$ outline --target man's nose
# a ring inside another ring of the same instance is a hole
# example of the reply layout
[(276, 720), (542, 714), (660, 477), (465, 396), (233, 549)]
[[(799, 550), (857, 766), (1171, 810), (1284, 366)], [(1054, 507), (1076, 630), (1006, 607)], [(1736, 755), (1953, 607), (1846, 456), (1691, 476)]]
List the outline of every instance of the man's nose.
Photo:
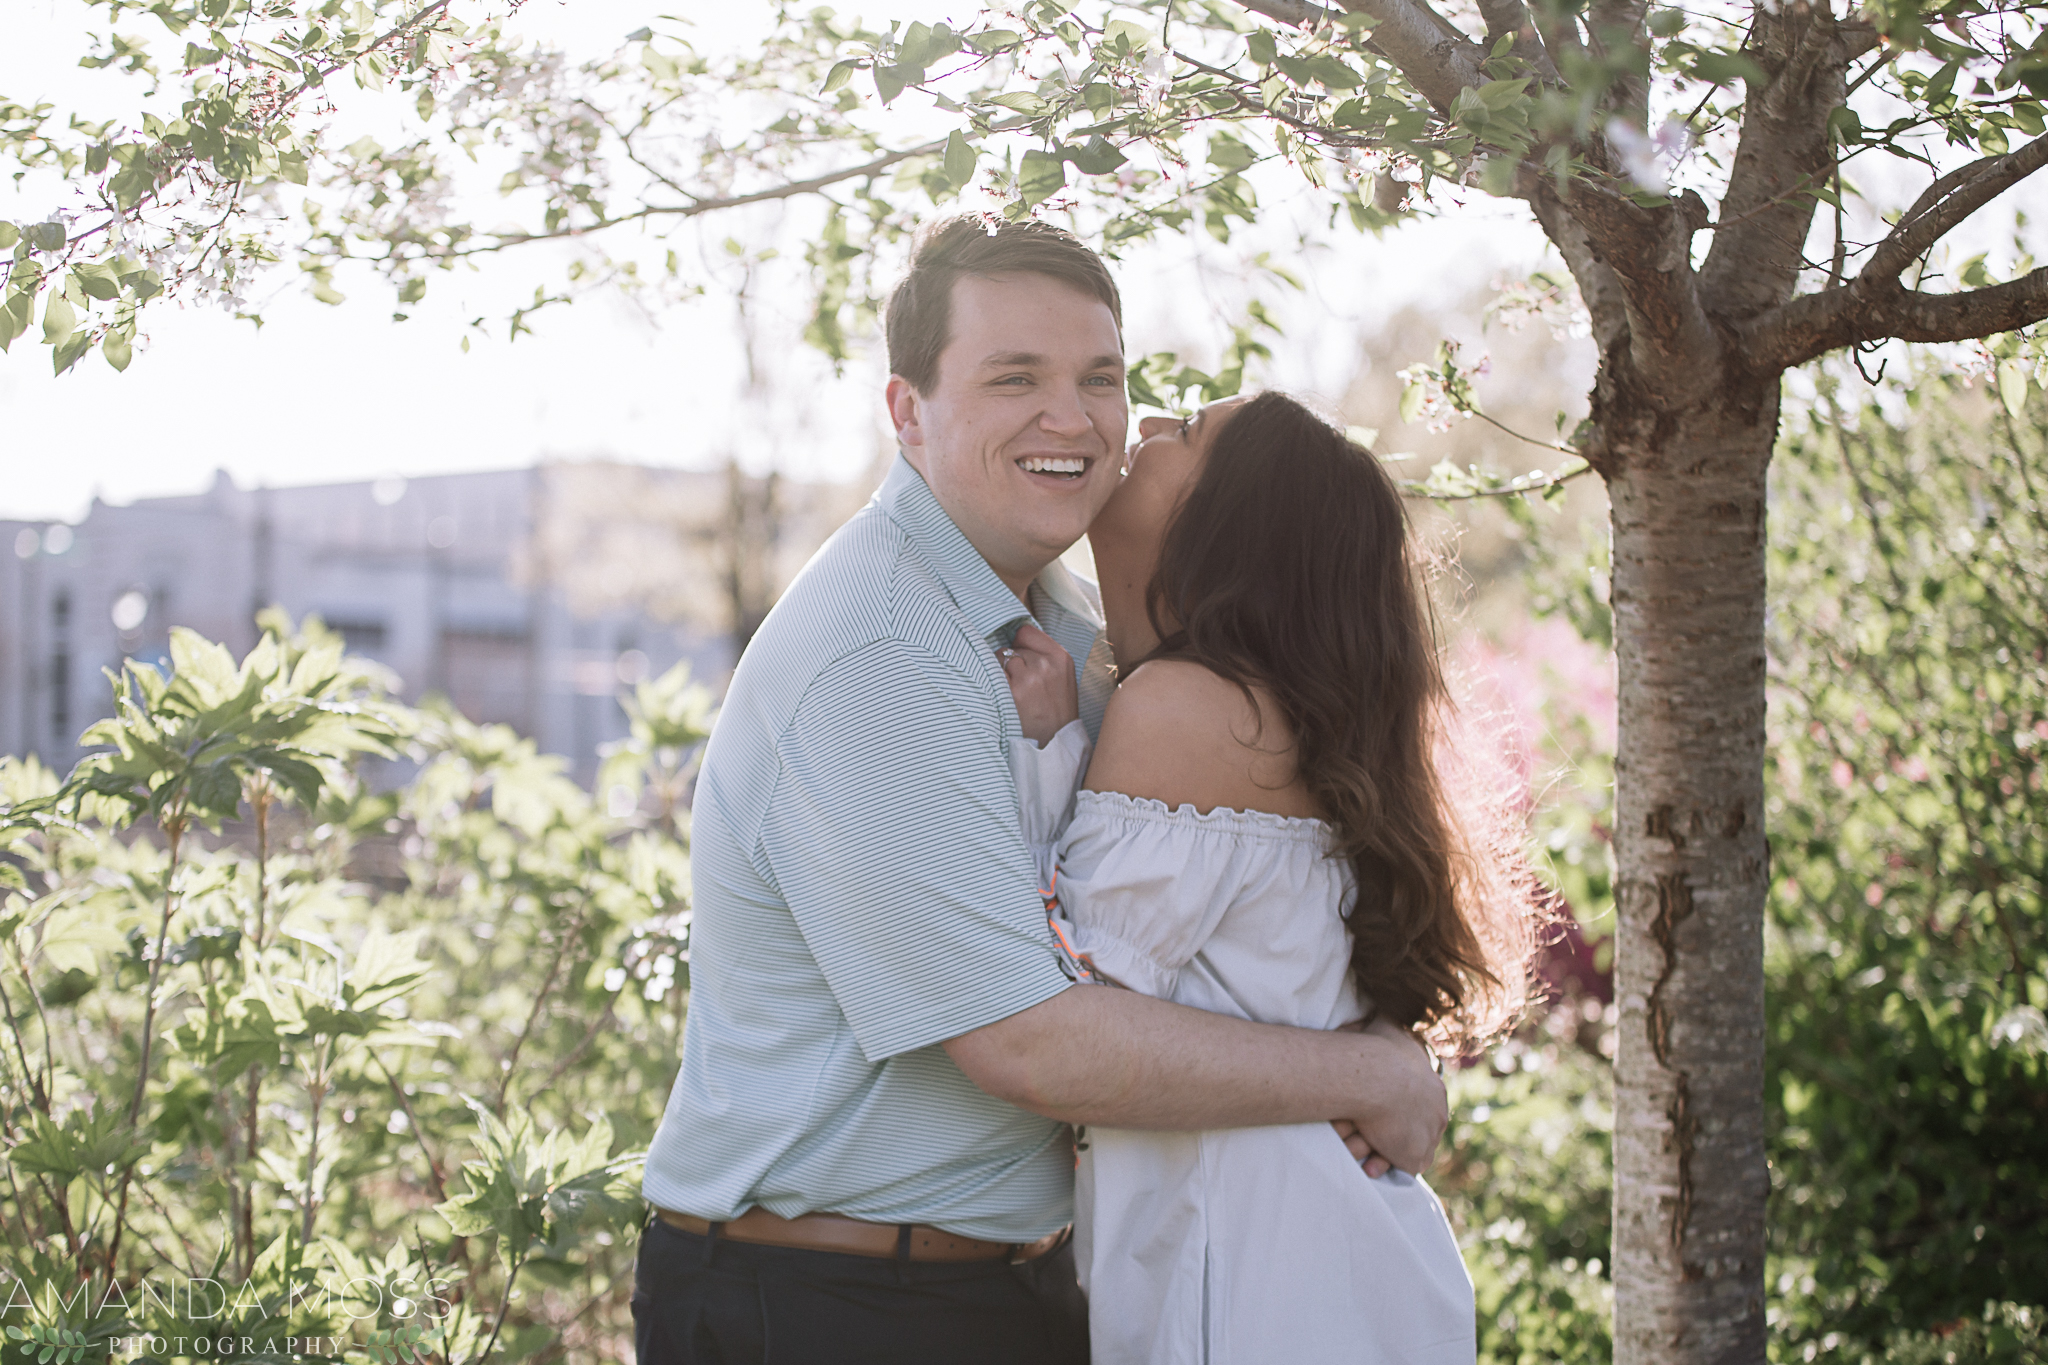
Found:
[(1041, 428), (1049, 433), (1070, 439), (1084, 436), (1092, 430), (1093, 420), (1078, 391), (1055, 385), (1039, 420)]

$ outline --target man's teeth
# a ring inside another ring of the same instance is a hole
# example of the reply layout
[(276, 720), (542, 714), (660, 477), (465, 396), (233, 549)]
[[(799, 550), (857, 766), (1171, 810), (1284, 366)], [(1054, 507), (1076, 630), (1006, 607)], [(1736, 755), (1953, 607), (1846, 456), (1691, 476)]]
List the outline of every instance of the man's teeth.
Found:
[(1069, 458), (1051, 457), (1031, 457), (1019, 461), (1019, 466), (1028, 472), (1051, 474), (1083, 474), (1086, 469), (1086, 461), (1078, 457)]

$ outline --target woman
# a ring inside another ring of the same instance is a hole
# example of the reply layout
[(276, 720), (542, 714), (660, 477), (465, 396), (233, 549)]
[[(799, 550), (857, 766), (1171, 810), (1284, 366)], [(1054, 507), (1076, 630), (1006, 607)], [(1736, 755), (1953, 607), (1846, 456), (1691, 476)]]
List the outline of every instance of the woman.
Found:
[[(1327, 1029), (1378, 1014), (1452, 1049), (1495, 1031), (1519, 1006), (1530, 940), (1514, 882), (1464, 835), (1436, 763), (1444, 695), (1427, 611), (1411, 570), (1401, 497), (1378, 461), (1289, 397), (1268, 394), (1210, 407), (1191, 423), (1146, 419), (1127, 479), (1091, 529), (1110, 637), (1123, 675), (1056, 852), (1054, 926), (1083, 971), (1129, 989), (1259, 1021)], [(1471, 1285), (1437, 1199), (1413, 1174), (1367, 1175), (1327, 1124), (1191, 1133), (1087, 1129), (1078, 1136), (1076, 1243), (1096, 1362), (1470, 1362), (1475, 1354)], [(1062, 763), (1077, 767), (1086, 745), (1063, 695), (1073, 675), (1032, 630), (1006, 660), (1027, 732), (1047, 747), (1016, 746), (1028, 834), (1047, 838), (1068, 806)]]

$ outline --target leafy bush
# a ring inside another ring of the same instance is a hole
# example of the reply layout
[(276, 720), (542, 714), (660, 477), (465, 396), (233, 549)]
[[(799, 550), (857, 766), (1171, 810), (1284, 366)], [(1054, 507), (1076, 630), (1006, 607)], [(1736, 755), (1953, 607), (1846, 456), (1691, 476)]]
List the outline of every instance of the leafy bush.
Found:
[[(187, 633), (174, 639), (174, 676), (130, 665), (99, 754), (64, 783), (31, 763), (0, 760), (0, 979), (6, 1361), (239, 1357), (456, 1362), (626, 1358), (635, 1170), (676, 1067), (687, 978), (687, 788), (710, 702), (678, 672), (638, 691), (631, 737), (604, 757), (604, 810), (511, 731), (397, 705), (331, 635), (271, 617), (266, 642), (241, 663)], [(1918, 1365), (2043, 1361), (2041, 1293), (2048, 1271), (2048, 990), (2043, 943), (2048, 840), (2041, 755), (2048, 743), (2047, 444), (2039, 427), (1956, 415), (1957, 394), (1930, 381), (1904, 424), (1868, 412), (1790, 436), (1774, 475), (1771, 825), (1776, 871), (1768, 924), (1772, 1358)], [(1451, 1146), (1435, 1174), (1476, 1281), (1482, 1359), (1499, 1365), (1608, 1358), (1612, 1014), (1590, 951), (1560, 965), (1566, 993), (1485, 1062), (1453, 1073)], [(1532, 821), (1587, 937), (1606, 924), (1604, 672), (1545, 636), (1542, 668), (1495, 680), (1495, 705), (1543, 740), (1517, 761), (1544, 801)], [(1545, 590), (1601, 650), (1599, 597), (1583, 579)], [(383, 790), (359, 775), (378, 766), (407, 780)]]
[[(2041, 761), (2048, 739), (2048, 439), (2039, 420), (2017, 424), (1947, 381), (1928, 380), (1905, 421), (1825, 411), (1787, 441), (1774, 470), (1772, 521), (1770, 820), (1775, 874), (1768, 919), (1771, 1355), (1777, 1361), (2039, 1362), (2048, 1273), (2048, 917), (2048, 804)], [(1482, 1359), (1499, 1363), (1607, 1358), (1606, 1288), (1588, 1258), (1605, 1259), (1609, 1124), (1602, 1026), (1563, 1007), (1494, 1059), (1454, 1077), (1452, 1147), (1435, 1178), (1463, 1239), (1480, 1300)], [(1585, 931), (1606, 924), (1599, 813), (1584, 798), (1604, 759), (1582, 702), (1598, 691), (1558, 639), (1522, 637), (1505, 654), (1542, 659), (1492, 688), (1525, 734), (1565, 738), (1569, 752), (1537, 747), (1527, 768), (1536, 785), (1565, 776), (1532, 821)], [(1538, 565), (1536, 603), (1605, 648), (1600, 557), (1587, 566)], [(1481, 651), (1482, 672), (1506, 668)]]
[[(688, 864), (675, 800), (707, 723), (708, 698), (677, 673), (638, 690), (633, 738), (607, 759), (607, 780), (629, 793), (623, 816), (609, 816), (512, 731), (391, 703), (374, 671), (343, 657), (338, 637), (271, 616), (264, 642), (241, 663), (187, 631), (173, 635), (171, 677), (131, 663), (116, 681), (117, 714), (87, 736), (107, 748), (63, 783), (31, 762), (0, 761), (6, 1038), (1, 1041), (8, 1360), (106, 1357), (323, 1359), (367, 1347), (373, 1359), (444, 1362), (625, 1356), (639, 1152), (650, 1138), (678, 1058), (685, 967)], [(377, 757), (418, 767), (403, 788), (375, 791), (354, 770)], [(629, 798), (651, 786), (648, 816)]]
[(1453, 1219), (1475, 1287), (1481, 1360), (1491, 1365), (1533, 1365), (1537, 1362), (1602, 1362), (1611, 1358), (1610, 1226), (1612, 1101), (1611, 1068), (1602, 1050), (1612, 1035), (1613, 1010), (1594, 1000), (1572, 997), (1562, 1001), (1481, 1063), (1450, 1075), (1453, 1118), (1447, 1155), (1430, 1174)]
[(2008, 1303), (1988, 1303), (1980, 1318), (1945, 1325), (1940, 1332), (1907, 1332), (1892, 1339), (1880, 1359), (1882, 1365), (2030, 1365), (2048, 1361), (2048, 1339), (2044, 1339), (2042, 1309)]
[(1944, 380), (1914, 390), (1911, 418), (1889, 423), (1873, 410), (1834, 419), (1793, 438), (1776, 472), (1770, 814), (1776, 875), (1769, 905), (1771, 1209), (1775, 1333), (1781, 1359), (1878, 1349), (1898, 1333), (1973, 1318), (1988, 1300), (2048, 1301), (2048, 986), (2047, 809), (2042, 758), (2048, 739), (2048, 444), (2039, 425), (2020, 424)]

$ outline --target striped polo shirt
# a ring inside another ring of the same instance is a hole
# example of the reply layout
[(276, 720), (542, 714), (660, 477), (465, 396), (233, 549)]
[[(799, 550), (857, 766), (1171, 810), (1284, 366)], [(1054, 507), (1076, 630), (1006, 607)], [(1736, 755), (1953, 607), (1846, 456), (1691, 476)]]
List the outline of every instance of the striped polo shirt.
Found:
[(1020, 820), (1006, 746), (1026, 742), (995, 650), (1031, 619), (1079, 660), (1084, 719), (1093, 733), (1112, 687), (1094, 594), (1056, 562), (1032, 585), (1029, 613), (955, 526), (915, 469), (899, 456), (877, 496), (821, 548), (766, 619), (739, 664), (706, 752), (693, 809), (690, 995), (681, 1068), (646, 1163), (643, 1194), (658, 1207), (726, 1221), (757, 1205), (783, 1216), (826, 1210), (882, 1223), (924, 1223), (987, 1240), (1032, 1241), (1071, 1220), (1072, 1158), (1055, 1124), (984, 1093), (955, 1066), (940, 1043), (1044, 1001), (1070, 985), (1056, 961)]

